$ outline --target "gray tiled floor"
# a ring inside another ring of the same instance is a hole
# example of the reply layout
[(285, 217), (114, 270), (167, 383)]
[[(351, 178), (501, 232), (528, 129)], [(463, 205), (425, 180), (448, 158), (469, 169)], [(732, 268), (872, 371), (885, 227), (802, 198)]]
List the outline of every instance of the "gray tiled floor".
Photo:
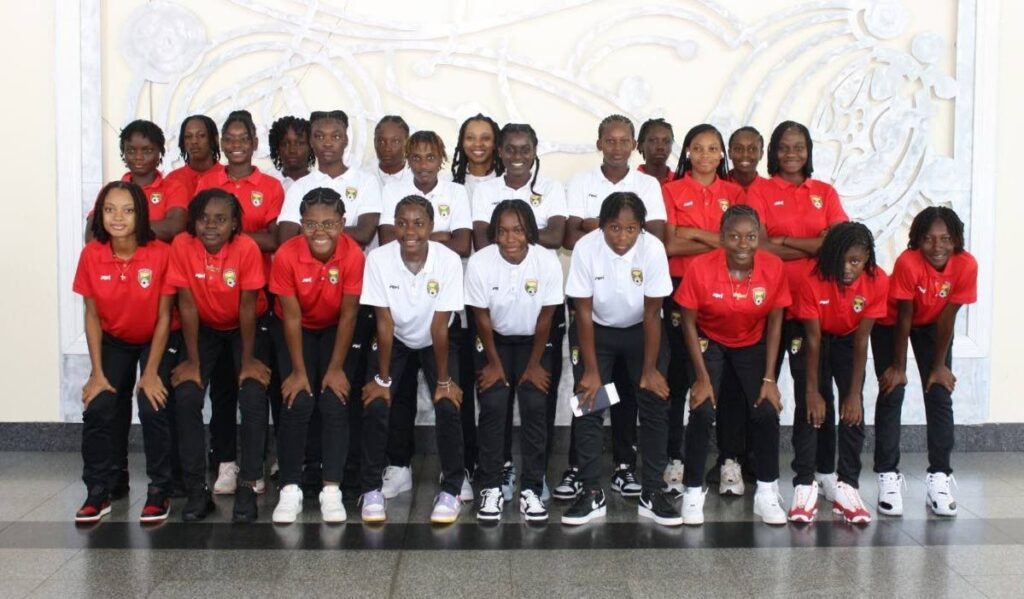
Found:
[[(705, 528), (669, 531), (636, 523), (635, 505), (609, 493), (608, 530), (597, 523), (580, 531), (565, 531), (555, 522), (541, 528), (524, 526), (510, 507), (500, 528), (479, 530), (467, 509), (461, 524), (449, 529), (429, 529), (428, 523), (437, 465), (434, 455), (416, 461), (416, 490), (388, 504), (389, 524), (369, 534), (354, 523), (339, 527), (321, 526), (315, 498), (308, 499), (302, 519), (308, 526), (266, 527), (279, 550), (256, 546), (227, 550), (197, 548), (145, 549), (136, 543), (147, 536), (135, 523), (144, 499), (142, 456), (132, 454), (132, 492), (95, 531), (125, 525), (126, 539), (104, 538), (100, 548), (90, 548), (90, 535), (66, 525), (83, 497), (77, 454), (0, 453), (0, 597), (167, 597), (285, 595), (312, 597), (615, 597), (739, 597), (762, 596), (813, 597), (1020, 597), (1024, 588), (1024, 519), (1018, 509), (1024, 490), (1024, 454), (965, 454), (956, 456), (960, 518), (939, 523), (924, 507), (923, 454), (904, 455), (907, 512), (903, 519), (881, 518), (865, 530), (826, 523), (817, 528), (770, 529), (754, 521), (751, 496), (726, 500), (709, 493)], [(215, 531), (220, 539), (239, 530), (230, 524), (231, 498), (217, 498), (217, 512), (204, 524), (180, 534)], [(353, 531), (364, 531), (364, 543), (376, 533), (387, 550), (308, 550), (309, 534), (324, 546), (345, 546)], [(708, 548), (730, 523), (740, 524), (759, 547)], [(51, 548), (13, 547), (3, 531), (17, 529), (22, 539), (50, 535)], [(629, 537), (629, 549), (586, 548), (608, 541), (600, 536), (613, 527)], [(867, 458), (861, 493), (873, 509), (877, 488)], [(539, 540), (554, 532), (576, 549), (545, 549)], [(260, 522), (267, 523), (277, 496), (273, 490), (260, 500)], [(647, 540), (654, 539), (678, 539), (679, 548), (644, 549)], [(535, 548), (510, 550), (499, 548), (510, 541)], [(404, 524), (421, 528), (386, 538)], [(781, 484), (784, 497), (791, 497), (792, 487), (785, 478)], [(166, 524), (162, 534), (174, 534), (182, 524)], [(549, 474), (553, 479), (561, 471), (558, 464)], [(822, 508), (823, 523), (833, 518)], [(864, 541), (885, 546), (860, 546)]]

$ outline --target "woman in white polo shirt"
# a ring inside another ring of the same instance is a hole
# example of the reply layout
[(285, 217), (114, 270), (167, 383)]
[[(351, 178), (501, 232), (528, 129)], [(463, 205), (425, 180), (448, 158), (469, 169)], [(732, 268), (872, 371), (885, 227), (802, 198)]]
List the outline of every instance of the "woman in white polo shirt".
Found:
[(580, 351), (573, 361), (577, 395), (583, 415), (575, 418), (579, 477), (584, 489), (562, 519), (563, 524), (580, 525), (605, 514), (605, 498), (598, 479), (603, 441), (603, 411), (588, 412), (602, 386), (611, 382), (615, 363), (623, 364), (628, 380), (616, 383), (619, 390), (626, 386), (637, 398), (642, 434), (639, 438), (642, 461), (642, 485), (637, 514), (663, 525), (682, 525), (682, 517), (667, 494), (662, 475), (667, 463), (668, 389), (665, 374), (668, 358), (668, 348), (660, 316), (662, 302), (672, 291), (664, 243), (644, 230), (646, 209), (640, 198), (632, 192), (616, 192), (606, 197), (599, 214), (599, 228), (581, 238), (573, 253), (565, 293), (574, 300), (575, 318), (570, 329), (570, 340)]
[(481, 488), (481, 498), (477, 513), (478, 520), (499, 521), (506, 500), (500, 487), (508, 442), (506, 425), (511, 401), (518, 395), (522, 425), (522, 456), (523, 470), (519, 507), (527, 521), (545, 521), (549, 515), (541, 499), (546, 462), (547, 430), (547, 395), (554, 381), (550, 375), (552, 361), (558, 353), (549, 341), (554, 311), (563, 304), (561, 266), (555, 254), (538, 246), (538, 229), (533, 212), (524, 200), (512, 199), (501, 201), (493, 212), (487, 236), (492, 244), (476, 253), (469, 261), (465, 283), (467, 304), (471, 306), (476, 321), (479, 343), (476, 348), (479, 405), (480, 457), (476, 478)]
[(455, 381), (458, 375), (457, 348), (449, 339), (449, 326), (454, 312), (463, 308), (463, 272), (459, 256), (440, 243), (430, 240), (434, 222), (434, 210), (429, 200), (421, 196), (408, 196), (399, 202), (394, 214), (395, 240), (372, 251), (367, 259), (361, 303), (375, 308), (377, 336), (371, 347), (366, 383), (363, 389), (364, 418), (362, 431), (363, 457), (369, 474), (362, 482), (361, 508), (363, 521), (378, 522), (385, 520), (385, 499), (381, 490), (383, 469), (387, 462), (386, 452), (392, 380), (400, 380), (411, 355), (418, 359), (434, 401), (437, 443), (443, 477), (430, 520), (436, 523), (451, 523), (457, 519), (461, 506), (460, 493), (464, 476), (462, 429), (459, 415), (463, 392)]

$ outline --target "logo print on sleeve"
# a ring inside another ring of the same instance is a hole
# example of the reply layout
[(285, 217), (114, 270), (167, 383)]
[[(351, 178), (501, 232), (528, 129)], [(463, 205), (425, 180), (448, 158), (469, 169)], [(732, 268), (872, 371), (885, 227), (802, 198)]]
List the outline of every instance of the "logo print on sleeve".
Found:
[(137, 279), (140, 286), (144, 289), (149, 288), (152, 282), (152, 270), (147, 268), (143, 268), (138, 271), (137, 275)]
[(426, 289), (428, 294), (432, 297), (436, 297), (439, 292), (439, 281), (432, 279), (427, 282)]
[(356, 200), (358, 192), (357, 188), (353, 187), (347, 187), (345, 190), (345, 198), (348, 200)]
[(633, 282), (638, 286), (643, 284), (643, 274), (642, 269), (638, 268), (633, 268), (631, 271), (631, 277)]
[(821, 196), (817, 195), (811, 195), (810, 200), (813, 206), (817, 209), (822, 209), (823, 205), (823, 200)]
[(261, 192), (253, 191), (250, 196), (251, 204), (255, 207), (259, 207), (263, 202), (263, 195)]
[(542, 195), (534, 193), (530, 197), (530, 204), (536, 207), (541, 205), (542, 201)]
[(158, 192), (155, 192), (150, 195), (150, 202), (155, 205), (160, 203), (162, 199), (162, 193)]
[(538, 289), (538, 281), (535, 279), (527, 279), (525, 282), (525, 290), (528, 295), (533, 296), (537, 293)]
[(862, 312), (866, 303), (866, 299), (862, 296), (858, 295), (853, 298), (853, 309), (856, 314)]
[(230, 288), (234, 288), (237, 282), (236, 272), (232, 269), (226, 269), (223, 273), (223, 279), (225, 284)]
[(753, 301), (756, 306), (761, 306), (764, 302), (766, 298), (766, 289), (763, 287), (757, 287), (753, 289)]

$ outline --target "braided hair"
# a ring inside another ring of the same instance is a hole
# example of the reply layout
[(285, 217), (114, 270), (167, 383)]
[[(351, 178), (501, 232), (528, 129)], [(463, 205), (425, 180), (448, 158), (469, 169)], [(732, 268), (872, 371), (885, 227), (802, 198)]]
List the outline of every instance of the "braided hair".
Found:
[(747, 205), (737, 204), (729, 207), (722, 216), (720, 223), (720, 231), (725, 231), (727, 227), (733, 220), (744, 219), (749, 219), (755, 224), (756, 228), (760, 229), (760, 219), (755, 209)]
[[(268, 134), (269, 154), (272, 162), (277, 170), (282, 170), (283, 164), (280, 155), (280, 146), (286, 136), (288, 131), (292, 131), (297, 136), (305, 136), (308, 144), (311, 132), (310, 124), (308, 120), (298, 117), (289, 115), (277, 119), (272, 125)], [(312, 168), (315, 163), (315, 157), (310, 149), (307, 159), (306, 168)]]
[(242, 124), (246, 129), (251, 138), (255, 141), (257, 137), (256, 127), (249, 111), (243, 109), (239, 109), (231, 112), (222, 124), (221, 135), (225, 135), (230, 125), (237, 122)]
[(873, 277), (877, 267), (873, 234), (864, 224), (853, 222), (843, 222), (835, 225), (828, 231), (817, 256), (813, 272), (825, 281), (829, 281), (842, 285), (846, 253), (853, 247), (861, 247), (867, 252), (868, 258), (865, 263), (864, 272), (868, 275)]
[(744, 126), (737, 129), (731, 134), (728, 142), (730, 147), (737, 135), (744, 133), (749, 133), (755, 135), (758, 139), (759, 143), (762, 148), (764, 147), (764, 142), (763, 137), (759, 131), (753, 126)]
[(493, 152), (490, 170), (497, 176), (503, 175), (504, 169), (497, 155), (497, 143), (500, 136), (500, 131), (498, 123), (488, 116), (479, 113), (464, 121), (459, 129), (457, 143), (453, 153), (451, 170), (453, 182), (460, 184), (465, 184), (469, 160), (464, 148), (464, 139), (469, 123), (476, 121), (486, 122), (490, 125), (495, 142), (495, 151)]
[(138, 134), (158, 147), (161, 160), (165, 154), (165, 138), (162, 129), (157, 125), (151, 121), (139, 119), (129, 123), (121, 130), (119, 138), (119, 147), (122, 160), (125, 160), (125, 147), (133, 135)]
[(527, 243), (533, 245), (539, 243), (539, 231), (535, 216), (532, 209), (525, 201), (518, 199), (508, 199), (500, 201), (493, 211), (487, 230), (487, 239), (492, 243), (496, 243), (498, 226), (501, 218), (505, 212), (514, 212), (525, 232)]
[(805, 125), (792, 121), (784, 121), (775, 128), (771, 136), (768, 148), (767, 165), (767, 170), (769, 175), (773, 176), (780, 172), (781, 168), (778, 156), (778, 147), (784, 134), (790, 130), (794, 130), (802, 134), (805, 140), (807, 152), (807, 160), (801, 172), (805, 178), (811, 178), (813, 171), (813, 143), (809, 131)]
[(336, 211), (338, 215), (344, 217), (345, 213), (345, 205), (340, 194), (334, 189), (323, 187), (319, 187), (311, 190), (304, 195), (299, 206), (300, 215), (304, 216), (308, 209), (313, 206), (320, 205), (328, 206)]
[(606, 117), (600, 122), (598, 130), (598, 139), (601, 138), (606, 127), (614, 123), (626, 125), (629, 128), (631, 136), (635, 138), (636, 136), (636, 131), (633, 122), (626, 116), (619, 114), (613, 114)]
[(964, 224), (955, 211), (946, 207), (936, 207), (932, 206), (924, 209), (914, 217), (909, 233), (908, 248), (912, 250), (919, 249), (930, 228), (935, 222), (940, 220), (944, 222), (948, 232), (954, 243), (954, 253), (961, 253), (965, 250)]
[(681, 178), (688, 172), (692, 171), (692, 162), (689, 156), (689, 148), (695, 138), (700, 135), (709, 132), (713, 132), (717, 136), (721, 150), (721, 157), (720, 162), (716, 170), (716, 175), (721, 179), (727, 179), (729, 170), (725, 144), (722, 136), (720, 132), (717, 128), (710, 124), (705, 123), (692, 127), (687, 133), (683, 142), (683, 151), (679, 159), (676, 171), (676, 177)]
[[(520, 124), (508, 123), (501, 129), (497, 145), (499, 148), (508, 135), (523, 133), (528, 136), (535, 151), (535, 159), (534, 164), (532, 168), (535, 168), (533, 176), (530, 182), (530, 190), (531, 194), (535, 193), (534, 188), (539, 175), (540, 163), (540, 157), (536, 154), (536, 150), (538, 145), (538, 138), (534, 129), (528, 124)], [(502, 161), (502, 171), (507, 170)]]
[(187, 117), (182, 121), (178, 138), (178, 146), (182, 160), (187, 164), (190, 159), (186, 149), (185, 138), (187, 125), (194, 120), (201, 122), (206, 130), (207, 137), (211, 154), (214, 162), (219, 162), (220, 156), (220, 150), (216, 123), (208, 116), (201, 114), (195, 114)]
[(624, 210), (629, 210), (633, 212), (634, 216), (643, 228), (644, 227), (647, 211), (642, 199), (636, 194), (632, 192), (612, 192), (602, 203), (599, 215), (599, 227), (603, 229), (609, 220), (617, 217)]
[(434, 210), (432, 205), (429, 200), (422, 196), (418, 195), (409, 195), (400, 200), (396, 206), (395, 211), (395, 219), (397, 220), (399, 214), (404, 207), (409, 206), (415, 206), (421, 208), (426, 214), (428, 219), (432, 224), (434, 221)]

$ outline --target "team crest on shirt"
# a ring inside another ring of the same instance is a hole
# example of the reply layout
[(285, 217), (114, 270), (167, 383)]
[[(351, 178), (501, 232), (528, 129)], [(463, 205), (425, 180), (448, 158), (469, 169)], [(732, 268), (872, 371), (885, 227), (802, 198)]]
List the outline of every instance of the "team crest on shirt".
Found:
[(752, 290), (753, 296), (753, 301), (756, 306), (762, 305), (766, 298), (766, 289), (763, 287), (757, 287)]
[(681, 319), (681, 312), (673, 310), (670, 315), (671, 322), (671, 326), (677, 329), (680, 325)]
[(230, 288), (234, 288), (237, 282), (236, 272), (232, 269), (226, 269), (223, 273), (223, 279), (225, 284)]
[(446, 204), (439, 204), (438, 207), (438, 212), (441, 217), (448, 217), (450, 214), (450, 205)]
[(530, 197), (530, 204), (536, 207), (541, 205), (542, 201), (542, 195), (540, 194), (532, 193)]
[(821, 196), (815, 195), (811, 195), (810, 200), (813, 206), (817, 209), (821, 209), (823, 205), (823, 200)]
[(578, 365), (579, 361), (579, 347), (571, 347), (571, 362), (573, 366)]
[(726, 198), (719, 198), (718, 203), (723, 212), (727, 211), (730, 206), (729, 200)]
[(336, 267), (331, 267), (328, 271), (328, 278), (329, 282), (333, 285), (337, 284), (339, 280), (340, 270)]
[(152, 281), (152, 270), (147, 268), (143, 268), (138, 271), (137, 275), (137, 279), (140, 286), (144, 289), (149, 287)]
[(859, 313), (863, 311), (866, 303), (866, 299), (862, 296), (858, 295), (853, 298), (853, 304), (852, 306), (855, 313)]
[(798, 354), (801, 349), (803, 340), (802, 337), (796, 337), (791, 340), (790, 351), (791, 354), (794, 355)]
[(345, 198), (348, 200), (355, 200), (357, 196), (358, 192), (357, 188), (353, 187), (347, 187), (345, 190)]
[(631, 271), (631, 277), (633, 282), (637, 285), (643, 285), (643, 274), (642, 269), (638, 268), (632, 268)]
[(251, 203), (254, 207), (258, 207), (262, 205), (263, 201), (263, 194), (260, 192), (253, 191), (250, 196)]
[(952, 284), (948, 281), (944, 281), (938, 293), (938, 297), (943, 298), (947, 298), (951, 292)]
[(151, 203), (155, 205), (160, 203), (162, 199), (162, 194), (158, 192), (155, 192), (151, 194), (150, 199)]
[(475, 339), (475, 346), (476, 350), (478, 353), (482, 353), (484, 351), (484, 347), (481, 339), (478, 335)]
[(528, 295), (533, 296), (537, 293), (538, 289), (538, 281), (535, 279), (526, 279), (525, 284), (525, 290)]
[(709, 339), (700, 337), (698, 340), (700, 350), (702, 354), (705, 353), (708, 348), (709, 344)]
[(439, 283), (436, 279), (432, 279), (427, 282), (426, 289), (428, 294), (432, 297), (436, 297), (439, 292)]

